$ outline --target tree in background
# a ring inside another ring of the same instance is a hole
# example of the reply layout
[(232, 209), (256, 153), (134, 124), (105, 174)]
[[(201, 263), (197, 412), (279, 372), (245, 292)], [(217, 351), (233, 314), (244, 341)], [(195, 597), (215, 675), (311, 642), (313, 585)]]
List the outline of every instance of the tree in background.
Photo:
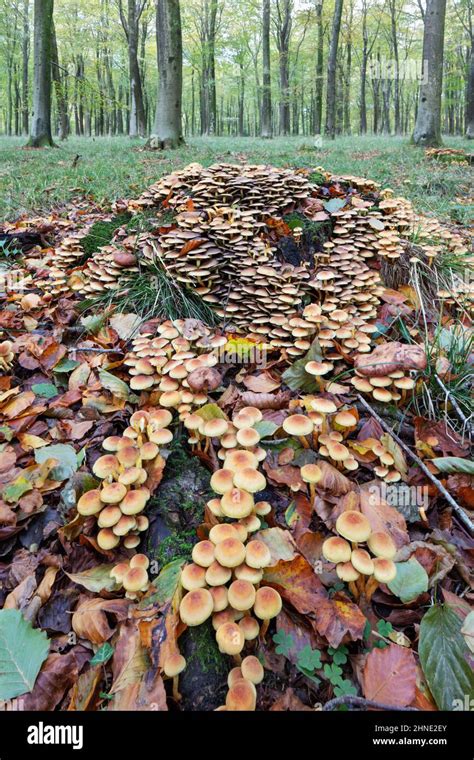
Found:
[(33, 97), (33, 111), (28, 146), (37, 148), (48, 146), (54, 146), (51, 129), (51, 84), (53, 32), (53, 18), (54, 0), (34, 0), (34, 74)]
[(118, 0), (120, 17), (127, 41), (128, 46), (129, 68), (130, 96), (129, 137), (146, 136), (146, 127), (142, 80), (138, 56), (140, 27), (140, 21), (148, 0), (128, 0), (128, 9), (126, 15), (123, 6), (123, 0)]
[(261, 126), (261, 138), (272, 138), (272, 111), (271, 88), (271, 69), (270, 46), (270, 29), (271, 15), (270, 0), (263, 0), (262, 7), (262, 58), (263, 64), (262, 87)]
[(289, 59), (290, 51), (290, 42), (292, 27), (293, 0), (276, 0), (276, 17), (275, 21), (276, 29), (276, 39), (279, 58), (280, 94), (279, 116), (280, 124), (279, 130), (281, 135), (288, 135), (290, 132), (290, 84), (289, 77), (290, 63)]
[(444, 36), (445, 26), (446, 0), (428, 0), (424, 17), (423, 60), (423, 79), (420, 88), (417, 116), (413, 137), (413, 143), (428, 146), (438, 146), (442, 144), (441, 135), (441, 106), (443, 71)]
[(180, 4), (179, 0), (156, 0), (156, 27), (158, 71), (159, 76), (158, 95), (154, 128), (149, 143), (150, 147), (163, 149), (176, 148), (183, 143), (182, 128), (182, 65), (183, 61)]
[(335, 139), (336, 129), (336, 84), (337, 60), (339, 41), (343, 4), (343, 0), (335, 0), (335, 5), (328, 59), (327, 76), (326, 118), (326, 135), (331, 139)]

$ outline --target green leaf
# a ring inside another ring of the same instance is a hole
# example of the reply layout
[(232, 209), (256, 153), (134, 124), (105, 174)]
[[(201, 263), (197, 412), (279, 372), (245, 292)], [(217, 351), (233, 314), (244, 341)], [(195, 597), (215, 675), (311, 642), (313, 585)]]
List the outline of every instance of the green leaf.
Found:
[(309, 393), (316, 390), (316, 382), (314, 377), (305, 371), (305, 366), (311, 361), (322, 362), (322, 354), (320, 345), (317, 337), (313, 342), (310, 349), (305, 356), (294, 363), (283, 373), (282, 378), (283, 382), (293, 391), (304, 391)]
[(451, 608), (446, 605), (435, 605), (426, 613), (421, 622), (420, 629), (419, 650), (420, 662), (430, 690), (440, 710), (448, 710), (465, 709), (465, 700), (471, 698), (474, 693), (474, 672), (469, 661), (469, 649), (461, 632), (462, 621)]
[(152, 585), (155, 587), (156, 591), (143, 599), (138, 606), (141, 610), (151, 605), (156, 605), (161, 606), (170, 601), (174, 595), (178, 587), (181, 575), (182, 566), (186, 563), (184, 559), (179, 558), (169, 563), (163, 567), (157, 578), (155, 578)]
[(442, 457), (431, 460), (432, 462), (440, 472), (449, 473), (462, 473), (470, 475), (474, 475), (474, 461), (457, 457)]
[(2, 425), (1, 427), (0, 425), (0, 433), (5, 439), (8, 442), (12, 440), (14, 436), (14, 432), (10, 427), (6, 425)]
[(104, 590), (113, 591), (117, 586), (115, 579), (110, 576), (110, 572), (115, 565), (112, 563), (99, 565), (78, 573), (71, 574), (65, 573), (73, 582), (83, 586), (88, 590), (97, 593)]
[(335, 211), (338, 211), (343, 208), (346, 204), (346, 198), (333, 198), (330, 200), (323, 203), (325, 210), (331, 213)]
[(321, 658), (321, 654), (319, 650), (313, 650), (309, 644), (298, 652), (297, 665), (303, 669), (312, 672), (321, 668), (322, 667)]
[(31, 386), (31, 389), (37, 396), (47, 398), (52, 398), (60, 393), (54, 384), (48, 383), (39, 383)]
[(4, 488), (2, 492), (2, 498), (9, 503), (17, 503), (23, 495), (33, 489), (33, 487), (30, 481), (22, 475), (19, 475), (15, 480)]
[(291, 634), (287, 634), (282, 628), (277, 633), (273, 635), (273, 642), (277, 645), (275, 649), (276, 653), (288, 657), (291, 651), (294, 646), (294, 640)]
[(391, 632), (393, 631), (393, 627), (391, 623), (387, 621), (383, 620), (379, 620), (377, 623), (377, 630), (379, 634), (383, 636), (388, 637)]
[(39, 671), (48, 654), (49, 648), (49, 642), (45, 632), (33, 628), (30, 622), (26, 621), (19, 610), (8, 609), (0, 611), (0, 699), (5, 700), (11, 699), (31, 691), (34, 686)]
[(115, 397), (127, 400), (130, 399), (131, 391), (128, 385), (111, 373), (107, 372), (106, 370), (100, 369), (99, 372), (99, 378), (103, 387), (110, 391)]
[(466, 617), (463, 623), (461, 630), (467, 645), (469, 647), (470, 651), (474, 653), (474, 609)]
[(103, 665), (107, 663), (114, 654), (114, 647), (108, 642), (106, 642), (102, 645), (101, 645), (93, 657), (90, 661), (91, 666), (99, 665)]
[(209, 403), (199, 408), (196, 413), (206, 422), (218, 418), (227, 420), (228, 419), (224, 412), (220, 408), (217, 404), (213, 403)]
[(342, 669), (338, 665), (332, 664), (328, 664), (326, 663), (323, 669), (324, 673), (328, 679), (333, 685), (337, 685), (341, 683)]
[(58, 465), (55, 466), (51, 472), (51, 478), (55, 480), (61, 481), (69, 479), (78, 469), (78, 464), (75, 450), (70, 444), (54, 444), (35, 450), (35, 460), (39, 465), (50, 459), (54, 459), (58, 461)]
[(53, 367), (53, 372), (58, 373), (66, 373), (70, 372), (80, 365), (79, 361), (64, 358)]
[(410, 559), (409, 561), (401, 563), (396, 563), (397, 574), (394, 580), (387, 584), (389, 589), (404, 603), (412, 601), (417, 598), (420, 594), (427, 591), (429, 580), (427, 573), (421, 564), (415, 559)]
[(336, 697), (349, 696), (357, 696), (357, 690), (350, 680), (346, 679), (340, 680), (340, 684), (336, 685), (334, 689), (334, 693)]
[(105, 317), (102, 313), (98, 315), (92, 315), (84, 317), (81, 317), (80, 322), (84, 328), (86, 332), (93, 334), (97, 333), (101, 328), (105, 321)]
[(278, 428), (279, 426), (275, 423), (269, 420), (262, 420), (256, 423), (253, 427), (259, 434), (261, 439), (267, 438), (272, 436)]
[(348, 649), (344, 644), (335, 649), (329, 646), (328, 651), (329, 654), (332, 658), (334, 664), (338, 665), (342, 665), (346, 664), (347, 660)]

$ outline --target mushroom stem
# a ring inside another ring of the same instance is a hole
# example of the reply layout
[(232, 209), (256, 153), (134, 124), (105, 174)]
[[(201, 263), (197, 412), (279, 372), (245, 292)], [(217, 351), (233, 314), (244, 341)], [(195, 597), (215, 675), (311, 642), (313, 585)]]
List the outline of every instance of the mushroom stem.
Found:
[(309, 449), (310, 447), (306, 437), (302, 436), (298, 436), (299, 440), (304, 448)]
[(316, 492), (316, 488), (314, 483), (310, 483), (309, 486), (310, 491), (310, 495), (311, 505), (313, 505), (315, 501)]
[(364, 577), (365, 576), (361, 575), (360, 576), (356, 582), (356, 583), (358, 590), (359, 596), (361, 596), (365, 595), (366, 591), (366, 587)]
[(260, 630), (260, 634), (259, 634), (262, 639), (264, 638), (267, 632), (269, 625), (270, 620), (269, 619), (265, 619), (262, 624)]
[(349, 589), (351, 593), (356, 600), (359, 598), (359, 591), (355, 582), (351, 581), (350, 583), (349, 581)]
[(242, 660), (241, 654), (236, 654), (233, 656), (233, 660), (234, 662), (236, 667), (240, 667)]
[(377, 580), (376, 580), (374, 576), (371, 576), (367, 582), (366, 586), (365, 587), (365, 596), (368, 603), (370, 601), (373, 594), (379, 585)]
[(173, 677), (173, 687), (172, 691), (174, 700), (177, 702), (181, 701), (182, 697), (178, 690), (179, 682), (179, 675), (177, 675)]

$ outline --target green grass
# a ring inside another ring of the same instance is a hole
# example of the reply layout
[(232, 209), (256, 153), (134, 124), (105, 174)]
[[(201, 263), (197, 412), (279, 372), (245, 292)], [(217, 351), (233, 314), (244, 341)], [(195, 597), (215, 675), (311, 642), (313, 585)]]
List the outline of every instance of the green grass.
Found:
[[(241, 160), (285, 166), (314, 168), (321, 166), (335, 173), (344, 173), (370, 177), (413, 201), (418, 210), (465, 224), (474, 216), (473, 205), (466, 206), (461, 200), (472, 193), (473, 168), (426, 160), (423, 149), (411, 147), (407, 138), (391, 137), (341, 137), (332, 142), (323, 139), (323, 147), (315, 150), (311, 138), (278, 138), (268, 141), (251, 138), (192, 138), (178, 151), (151, 152), (141, 150), (143, 142), (120, 138), (72, 138), (55, 149), (32, 150), (23, 148), (24, 138), (0, 138), (0, 219), (13, 220), (21, 214), (35, 212), (43, 213), (64, 203), (86, 196), (100, 203), (108, 203), (120, 197), (135, 197), (161, 176), (194, 161), (209, 164), (217, 161), (234, 162)], [(472, 144), (461, 138), (445, 138), (445, 146), (472, 150)], [(73, 160), (78, 153), (81, 157), (74, 168)]]

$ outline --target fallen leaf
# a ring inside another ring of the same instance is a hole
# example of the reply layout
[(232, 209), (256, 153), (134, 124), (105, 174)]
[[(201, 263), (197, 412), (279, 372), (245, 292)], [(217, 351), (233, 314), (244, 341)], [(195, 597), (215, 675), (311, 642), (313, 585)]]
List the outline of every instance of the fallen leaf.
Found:
[(367, 657), (363, 673), (363, 695), (368, 699), (397, 707), (405, 707), (412, 703), (415, 697), (415, 690), (417, 677), (415, 657), (412, 650), (392, 644), (383, 649), (375, 648), (370, 651)]

